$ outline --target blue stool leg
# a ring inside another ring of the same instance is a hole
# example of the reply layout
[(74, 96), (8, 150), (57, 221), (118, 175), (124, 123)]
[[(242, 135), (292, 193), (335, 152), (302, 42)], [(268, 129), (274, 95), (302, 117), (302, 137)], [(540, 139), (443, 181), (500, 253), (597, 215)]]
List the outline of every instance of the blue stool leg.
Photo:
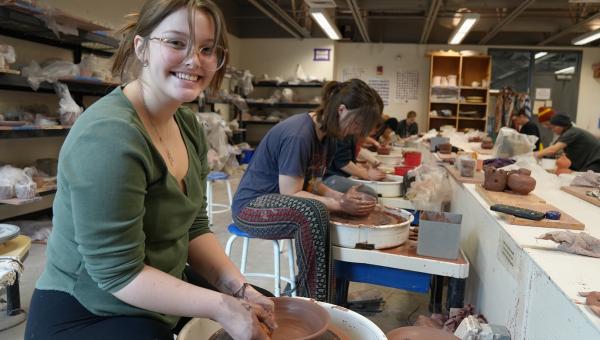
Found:
[(277, 297), (281, 296), (280, 295), (280, 259), (279, 244), (277, 240), (273, 240), (272, 242), (273, 246), (274, 266), (274, 295)]
[(295, 259), (293, 242), (293, 238), (286, 241), (288, 241), (288, 253), (287, 251), (288, 258), (289, 276), (291, 283), (290, 281), (291, 296), (296, 296), (296, 286), (295, 267), (294, 263)]
[(240, 272), (245, 275), (246, 269), (247, 258), (249, 243), (249, 238), (245, 237), (243, 237), (243, 241), (242, 256), (241, 261)]

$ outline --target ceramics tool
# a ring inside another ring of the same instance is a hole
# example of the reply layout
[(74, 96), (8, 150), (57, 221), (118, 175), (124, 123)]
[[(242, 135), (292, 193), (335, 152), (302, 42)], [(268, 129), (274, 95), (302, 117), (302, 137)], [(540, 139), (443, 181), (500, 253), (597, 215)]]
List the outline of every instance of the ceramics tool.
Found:
[(495, 204), (491, 206), (490, 205), (490, 209), (494, 211), (500, 212), (519, 217), (532, 220), (542, 220), (546, 215), (545, 213), (529, 209), (522, 208), (514, 206), (507, 205), (501, 204)]
[(559, 220), (561, 216), (561, 213), (558, 211), (547, 211), (545, 217), (546, 218), (550, 220)]

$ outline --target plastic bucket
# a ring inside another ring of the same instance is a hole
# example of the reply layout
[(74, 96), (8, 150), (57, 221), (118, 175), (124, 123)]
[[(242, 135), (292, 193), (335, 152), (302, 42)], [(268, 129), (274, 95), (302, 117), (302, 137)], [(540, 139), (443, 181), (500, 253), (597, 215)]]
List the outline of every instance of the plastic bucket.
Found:
[(243, 149), (241, 155), (240, 164), (249, 164), (251, 160), (255, 150), (253, 149)]
[(415, 151), (408, 151), (403, 154), (404, 158), (404, 165), (407, 166), (411, 166), (415, 167), (420, 165), (421, 163), (421, 159), (422, 155), (421, 152)]
[(415, 166), (396, 166), (395, 168), (394, 166), (394, 171), (395, 175), (401, 176), (405, 176), (408, 172), (409, 171), (415, 168)]

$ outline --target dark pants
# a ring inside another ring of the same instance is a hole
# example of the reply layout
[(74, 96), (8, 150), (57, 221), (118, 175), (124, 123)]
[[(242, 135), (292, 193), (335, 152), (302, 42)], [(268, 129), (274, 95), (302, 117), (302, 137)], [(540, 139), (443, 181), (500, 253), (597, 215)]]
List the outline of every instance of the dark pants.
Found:
[[(42, 340), (46, 339), (59, 340), (75, 339), (98, 340), (110, 339), (115, 340), (173, 340), (173, 334), (177, 334), (191, 318), (182, 317), (174, 329), (169, 329), (168, 325), (158, 320), (147, 317), (123, 316), (98, 316), (91, 313), (70, 294), (53, 290), (40, 290), (36, 289), (33, 294), (25, 332), (25, 340)], [(185, 272), (189, 283), (212, 290), (218, 290), (187, 267)], [(273, 296), (270, 292), (255, 286), (258, 291), (267, 296)]]

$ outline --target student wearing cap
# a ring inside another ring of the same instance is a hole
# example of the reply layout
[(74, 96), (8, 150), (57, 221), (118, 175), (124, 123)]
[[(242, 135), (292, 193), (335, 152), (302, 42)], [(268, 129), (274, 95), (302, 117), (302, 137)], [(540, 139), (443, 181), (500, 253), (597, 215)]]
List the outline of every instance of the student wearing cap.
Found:
[(516, 117), (516, 123), (520, 126), (519, 133), (523, 134), (536, 136), (538, 138), (536, 142), (535, 147), (533, 151), (539, 151), (540, 147), (540, 133), (538, 128), (536, 124), (532, 122), (524, 109), (521, 109)]
[(538, 158), (542, 158), (543, 156), (554, 155), (563, 150), (572, 163), (570, 169), (576, 171), (583, 171), (592, 170), (595, 172), (600, 172), (600, 141), (589, 132), (580, 128), (574, 126), (569, 116), (562, 114), (555, 114), (549, 121), (550, 129), (559, 136), (555, 143), (547, 148), (533, 154)]
[(544, 127), (550, 129), (550, 125), (549, 120), (554, 116), (555, 112), (551, 108), (545, 107), (540, 107), (538, 110), (538, 115), (537, 113), (539, 123)]

